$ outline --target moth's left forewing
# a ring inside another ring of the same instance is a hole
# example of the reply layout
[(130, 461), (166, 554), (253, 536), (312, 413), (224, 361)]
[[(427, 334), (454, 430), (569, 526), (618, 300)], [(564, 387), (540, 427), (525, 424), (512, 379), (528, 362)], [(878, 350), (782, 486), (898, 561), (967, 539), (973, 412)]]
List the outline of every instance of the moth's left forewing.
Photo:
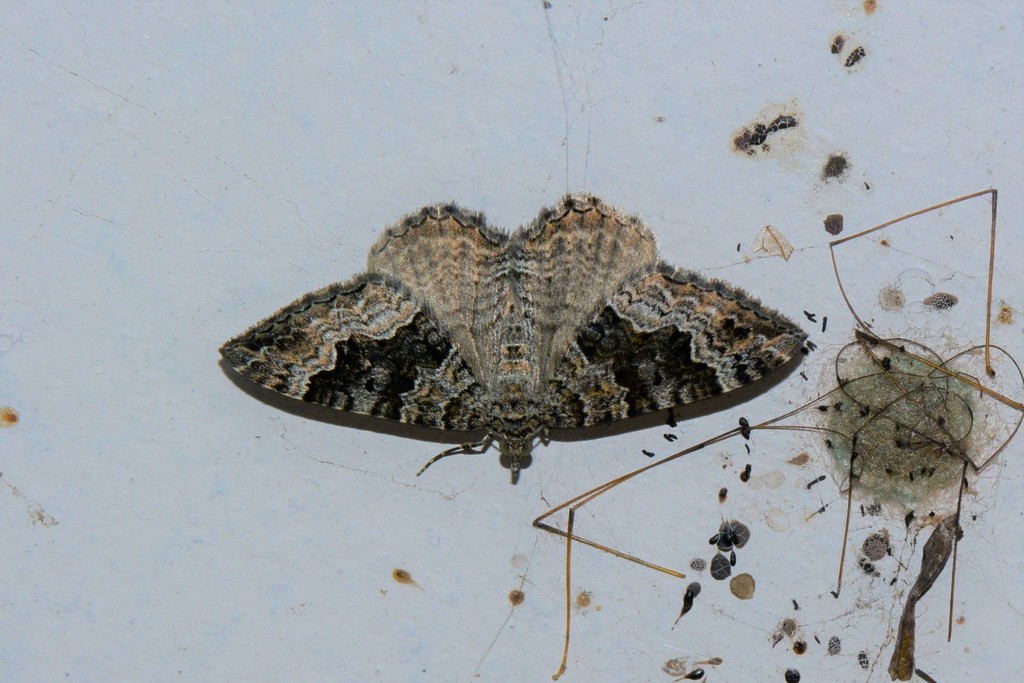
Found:
[(432, 312), (397, 282), (381, 275), (365, 274), (349, 282), (331, 286), (306, 295), (222, 346), (222, 355), (235, 370), (264, 387), (312, 404), (439, 429), (475, 431), (488, 427), (483, 390), (450, 339), (439, 329)]
[(743, 291), (725, 283), (703, 279), (697, 274), (663, 265), (653, 272), (639, 273), (624, 282), (596, 317), (581, 327), (550, 382), (558, 428), (579, 427), (654, 412), (713, 396), (750, 384), (789, 361), (807, 336), (791, 321), (764, 306)]
[(362, 275), (348, 282), (331, 285), (303, 296), (224, 344), (219, 351), (234, 370), (265, 387), (295, 398), (304, 398), (312, 377), (327, 368), (334, 368), (337, 362), (337, 344), (354, 336), (374, 336), (381, 338), (393, 335), (396, 329), (411, 322), (418, 311), (418, 305), (402, 291), (381, 279)]

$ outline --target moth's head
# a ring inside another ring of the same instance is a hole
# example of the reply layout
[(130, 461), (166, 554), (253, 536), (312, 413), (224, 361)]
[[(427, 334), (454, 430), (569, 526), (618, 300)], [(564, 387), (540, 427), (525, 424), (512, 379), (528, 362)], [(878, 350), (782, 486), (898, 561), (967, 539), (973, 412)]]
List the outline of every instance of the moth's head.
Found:
[(503, 384), (499, 393), (500, 397), (491, 408), (490, 414), (497, 418), (492, 434), (500, 445), (502, 466), (510, 470), (513, 485), (518, 481), (519, 471), (529, 466), (531, 461), (531, 453), (537, 437), (546, 438), (550, 416), (542, 412), (542, 408), (532, 394), (528, 384), (515, 380)]
[(499, 436), (500, 452), (500, 462), (502, 466), (510, 470), (511, 481), (513, 485), (517, 483), (521, 469), (529, 467), (532, 461), (532, 450), (535, 436), (532, 434), (527, 437), (519, 436)]

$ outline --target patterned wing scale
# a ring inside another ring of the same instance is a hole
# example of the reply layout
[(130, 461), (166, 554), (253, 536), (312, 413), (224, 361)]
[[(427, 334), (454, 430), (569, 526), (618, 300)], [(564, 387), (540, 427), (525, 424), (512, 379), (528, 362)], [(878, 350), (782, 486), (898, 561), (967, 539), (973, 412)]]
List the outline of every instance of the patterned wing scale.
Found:
[(600, 310), (622, 282), (639, 272), (649, 272), (657, 268), (658, 258), (655, 237), (642, 222), (589, 195), (569, 195), (555, 208), (543, 211), (530, 227), (512, 238), (518, 265), (519, 295), (528, 303), (536, 330), (536, 362), (540, 364), (540, 376), (546, 380), (552, 376), (565, 350), (575, 337), (580, 325), (589, 320)]
[(696, 401), (750, 384), (791, 359), (807, 336), (794, 324), (748, 296), (745, 292), (720, 282), (706, 280), (693, 273), (661, 265), (658, 271), (639, 276), (621, 286), (595, 318), (581, 328), (549, 383), (556, 428), (581, 427), (639, 415)]
[(432, 317), (402, 288), (380, 275), (364, 275), (350, 282), (318, 290), (289, 305), (223, 346), (220, 353), (235, 370), (265, 387), (307, 402), (433, 428), (466, 431), (487, 429), (482, 390), (449, 338), (442, 334)]
[(441, 330), (448, 335), (474, 374), (484, 380), (494, 367), (492, 332), (501, 315), (508, 288), (506, 245), (508, 237), (505, 233), (489, 228), (482, 215), (464, 210), (454, 205), (439, 205), (424, 208), (386, 231), (371, 250), (368, 260), (368, 271), (388, 276), (398, 281), (431, 311)]

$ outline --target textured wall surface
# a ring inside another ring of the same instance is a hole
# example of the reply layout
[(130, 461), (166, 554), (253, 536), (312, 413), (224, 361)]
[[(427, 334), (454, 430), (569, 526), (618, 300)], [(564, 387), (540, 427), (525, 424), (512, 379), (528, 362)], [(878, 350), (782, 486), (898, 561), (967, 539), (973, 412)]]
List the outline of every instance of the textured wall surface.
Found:
[[(0, 431), (0, 514), (5, 541), (0, 566), (0, 678), (13, 681), (178, 680), (541, 681), (556, 671), (562, 647), (564, 543), (529, 524), (547, 508), (650, 461), (735, 427), (741, 415), (753, 425), (797, 407), (830, 387), (831, 365), (855, 325), (833, 272), (824, 217), (841, 213), (845, 236), (930, 205), (991, 186), (1000, 190), (993, 335), (1012, 354), (1024, 361), (1022, 84), (1024, 15), (1014, 2), (903, 7), (891, 2), (755, 3), (731, 9), (712, 3), (466, 3), (424, 1), (403, 3), (149, 3), (128, 12), (77, 2), (9, 8), (0, 25), (0, 405), (17, 410), (17, 424)], [(329, 415), (258, 393), (219, 363), (219, 344), (300, 295), (360, 272), (379, 231), (425, 204), (452, 200), (511, 230), (568, 191), (590, 191), (648, 222), (664, 260), (737, 285), (801, 324), (817, 345), (801, 367), (667, 427), (664, 417), (626, 429), (597, 427), (538, 446), (515, 488), (494, 453), (447, 458), (416, 478), (417, 469), (449, 443), (440, 435)], [(682, 581), (581, 546), (573, 552), (573, 639), (565, 681), (666, 681), (700, 666), (716, 681), (782, 680), (791, 667), (807, 680), (884, 681), (905, 597), (919, 569), (930, 509), (915, 509), (914, 521), (854, 498), (843, 591), (833, 599), (847, 505), (819, 433), (754, 431), (655, 469), (578, 512), (578, 533), (689, 575)], [(1023, 442), (1020, 437), (991, 462), (965, 497), (951, 643), (946, 643), (949, 568), (918, 606), (918, 666), (937, 680), (1020, 679), (1024, 655), (1005, 643), (1024, 639)], [(883, 335), (911, 336), (946, 357), (984, 340), (989, 202), (980, 198), (841, 247), (839, 270), (856, 313)], [(754, 596), (742, 601), (690, 560), (715, 554), (707, 539), (733, 518), (752, 532), (731, 571), (755, 578)], [(865, 570), (863, 541), (884, 528), (892, 551)], [(690, 581), (703, 585), (689, 612), (672, 628)], [(959, 298), (948, 310), (924, 303), (941, 292)], [(998, 447), (998, 433), (976, 432), (977, 448)]]

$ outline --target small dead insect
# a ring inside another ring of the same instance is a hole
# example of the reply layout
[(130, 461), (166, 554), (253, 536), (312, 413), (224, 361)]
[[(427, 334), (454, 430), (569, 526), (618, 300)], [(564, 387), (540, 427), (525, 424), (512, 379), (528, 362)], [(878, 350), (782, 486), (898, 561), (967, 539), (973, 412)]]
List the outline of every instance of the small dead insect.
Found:
[[(652, 469), (738, 436), (748, 439), (755, 433), (792, 432), (817, 435), (835, 466), (835, 471), (846, 500), (846, 524), (840, 556), (840, 569), (834, 596), (840, 593), (854, 496), (886, 488), (903, 493), (912, 510), (895, 518), (906, 526), (937, 523), (938, 539), (925, 554), (921, 580), (907, 602), (904, 620), (913, 620), (913, 603), (926, 591), (948, 557), (953, 557), (953, 578), (963, 492), (973, 479), (1009, 445), (1024, 420), (1024, 374), (1010, 353), (993, 343), (991, 332), (996, 190), (987, 190), (942, 203), (830, 243), (838, 288), (857, 325), (853, 339), (833, 359), (835, 387), (782, 416), (756, 423), (741, 418), (739, 426), (607, 482), (557, 506), (535, 520), (534, 525), (566, 539), (566, 582), (569, 586), (572, 544), (582, 543), (679, 579), (684, 574), (578, 535), (571, 522), (578, 508)], [(889, 240), (881, 230), (918, 216), (938, 212), (986, 196), (991, 199), (992, 219), (988, 246), (989, 282), (982, 306), (986, 309), (984, 343), (959, 351), (937, 353), (919, 341), (881, 336), (879, 329), (898, 329), (906, 312), (883, 310), (868, 321), (860, 317), (852, 302), (873, 302), (874, 295), (853, 297), (850, 284), (841, 278), (836, 249), (854, 240), (879, 245)], [(894, 677), (906, 681), (914, 671), (912, 630), (906, 627), (898, 638), (891, 668)], [(712, 577), (721, 581), (731, 574), (730, 560), (719, 551), (711, 560)], [(867, 499), (863, 507), (880, 516), (888, 515), (893, 504)], [(549, 516), (567, 510), (569, 526), (564, 530), (544, 522)], [(721, 550), (722, 529), (710, 541)], [(856, 658), (862, 667), (870, 665), (865, 652)], [(928, 452), (924, 464), (914, 459), (916, 452)], [(934, 514), (913, 516), (912, 509), (927, 510)], [(567, 620), (564, 653), (568, 654), (569, 624)]]

